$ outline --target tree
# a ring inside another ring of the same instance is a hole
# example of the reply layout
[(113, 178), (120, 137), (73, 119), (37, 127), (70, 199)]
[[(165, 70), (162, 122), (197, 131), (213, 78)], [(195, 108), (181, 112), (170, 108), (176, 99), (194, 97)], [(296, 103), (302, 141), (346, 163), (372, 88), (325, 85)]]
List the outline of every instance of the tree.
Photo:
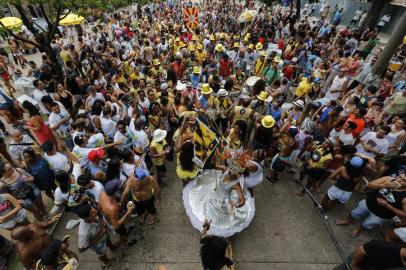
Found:
[[(84, 1), (68, 0), (29, 0), (25, 1), (19, 0), (4, 0), (5, 4), (13, 5), (17, 10), (23, 23), (33, 35), (33, 39), (29, 39), (19, 34), (14, 33), (12, 30), (6, 30), (8, 34), (12, 36), (17, 40), (34, 46), (42, 52), (46, 53), (49, 57), (52, 63), (52, 69), (61, 81), (63, 78), (63, 68), (59, 63), (56, 55), (51, 46), (51, 43), (57, 33), (59, 33), (58, 26), (60, 21), (66, 17), (70, 12), (80, 14), (84, 16), (93, 10), (101, 10), (106, 12), (113, 11), (118, 8), (130, 5), (136, 2), (142, 4), (147, 0), (111, 0), (107, 1), (99, 0), (88, 0)], [(23, 6), (27, 4), (31, 4), (37, 6), (41, 12), (48, 26), (47, 29), (43, 29), (37, 25), (34, 24), (34, 22), (27, 11)]]
[(367, 28), (371, 29), (375, 27), (379, 19), (379, 17), (386, 4), (390, 2), (390, 0), (372, 0), (370, 9), (368, 11), (367, 16), (360, 28)]
[(406, 34), (406, 13), (403, 14), (394, 30), (391, 35), (388, 41), (383, 50), (380, 54), (374, 66), (373, 72), (378, 75), (382, 75), (385, 71), (393, 55), (397, 50), (402, 43), (404, 38)]

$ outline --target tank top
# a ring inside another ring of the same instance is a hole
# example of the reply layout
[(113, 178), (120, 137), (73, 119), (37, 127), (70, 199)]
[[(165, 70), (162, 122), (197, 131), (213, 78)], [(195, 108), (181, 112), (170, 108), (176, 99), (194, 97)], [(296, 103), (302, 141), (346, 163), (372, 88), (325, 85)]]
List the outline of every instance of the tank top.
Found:
[(72, 101), (70, 97), (70, 96), (67, 95), (66, 97), (61, 97), (63, 96), (59, 95), (60, 99), (60, 101), (64, 106), (67, 110), (68, 109), (72, 108)]
[(352, 192), (354, 189), (356, 185), (356, 182), (351, 179), (341, 176), (337, 181), (335, 184), (336, 187), (344, 191), (348, 192)]
[(396, 145), (395, 144), (399, 136), (402, 132), (402, 129), (401, 131), (394, 133), (392, 133), (392, 131), (386, 135), (386, 139), (387, 139), (389, 143), (389, 147), (390, 146)]
[(392, 219), (395, 215), (394, 213), (385, 207), (378, 204), (377, 202), (377, 198), (381, 198), (386, 200), (390, 204), (394, 207), (398, 209), (402, 209), (402, 201), (406, 196), (406, 191), (397, 191), (386, 189), (377, 190), (369, 195), (366, 200), (366, 204), (369, 210), (374, 214), (379, 217), (383, 219)]

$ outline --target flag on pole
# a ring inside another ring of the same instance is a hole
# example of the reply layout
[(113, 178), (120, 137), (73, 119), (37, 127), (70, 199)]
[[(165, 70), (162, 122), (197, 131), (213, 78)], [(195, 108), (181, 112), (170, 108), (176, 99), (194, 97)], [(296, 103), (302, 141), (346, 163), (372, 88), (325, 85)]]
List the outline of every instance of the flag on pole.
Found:
[(194, 133), (195, 147), (195, 158), (194, 162), (200, 167), (202, 167), (206, 161), (214, 151), (220, 142), (215, 132), (212, 130), (203, 122), (197, 117), (196, 124)]
[(183, 11), (183, 16), (186, 27), (190, 29), (195, 29), (198, 25), (198, 9), (197, 7), (194, 7), (190, 8), (185, 8)]

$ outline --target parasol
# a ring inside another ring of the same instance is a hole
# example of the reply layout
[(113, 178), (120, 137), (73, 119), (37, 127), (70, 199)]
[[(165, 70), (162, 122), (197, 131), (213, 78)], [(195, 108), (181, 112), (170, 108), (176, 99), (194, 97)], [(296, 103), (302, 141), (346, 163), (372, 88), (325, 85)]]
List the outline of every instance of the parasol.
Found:
[(80, 24), (84, 19), (84, 17), (78, 15), (73, 13), (69, 13), (65, 18), (59, 21), (59, 24), (63, 26), (67, 26)]
[(255, 10), (248, 10), (244, 12), (238, 17), (238, 21), (241, 23), (249, 22), (254, 20), (254, 19), (258, 14), (259, 13)]
[(1, 24), (6, 28), (11, 29), (20, 27), (23, 23), (21, 19), (16, 17), (4, 17), (6, 18), (1, 18), (0, 21), (1, 22), (0, 27), (1, 25)]

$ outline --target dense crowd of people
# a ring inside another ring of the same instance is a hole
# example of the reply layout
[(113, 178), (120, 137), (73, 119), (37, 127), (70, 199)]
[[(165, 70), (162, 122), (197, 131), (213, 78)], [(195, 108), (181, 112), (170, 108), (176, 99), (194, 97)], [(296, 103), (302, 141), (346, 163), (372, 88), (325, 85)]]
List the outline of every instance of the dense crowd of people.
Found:
[[(121, 246), (132, 246), (135, 242), (128, 222), (136, 216), (140, 223), (154, 224), (158, 219), (161, 191), (171, 179), (167, 179), (167, 166), (173, 164), (184, 187), (202, 171), (194, 158), (204, 152), (195, 135), (197, 119), (204, 121), (217, 135), (221, 143), (205, 163), (204, 169), (229, 166), (237, 155), (249, 153), (249, 161), (244, 163), (245, 185), (253, 196), (255, 187), (265, 178), (268, 184), (278, 184), (280, 175), (297, 171), (307, 190), (316, 193), (334, 181), (322, 198), (321, 204), (326, 211), (340, 204), (346, 204), (356, 192), (364, 196), (348, 216), (336, 221), (337, 226), (356, 222), (360, 224), (349, 236), (356, 237), (364, 230), (372, 230), (379, 225), (406, 218), (405, 132), (406, 100), (405, 75), (387, 70), (383, 76), (376, 76), (372, 71), (380, 52), (376, 29), (360, 29), (358, 23), (364, 12), (359, 10), (348, 28), (341, 26), (342, 9), (331, 10), (324, 1), (321, 5), (319, 18), (311, 16), (317, 5), (307, 5), (300, 20), (296, 21), (289, 8), (278, 5), (258, 7), (258, 15), (251, 21), (242, 22), (238, 17), (247, 9), (242, 3), (231, 1), (208, 1), (200, 7), (196, 29), (187, 29), (180, 15), (184, 9), (198, 4), (179, 1), (175, 6), (163, 2), (105, 15), (105, 22), (87, 21), (87, 28), (75, 34), (56, 35), (51, 45), (64, 72), (63, 80), (53, 71), (50, 56), (42, 53), (40, 62), (27, 61), (17, 40), (9, 37), (12, 57), (0, 55), (0, 72), (4, 88), (0, 88), (0, 114), (10, 127), (1, 122), (0, 152), (4, 160), (0, 163), (0, 228), (10, 230), (22, 263), (28, 269), (74, 269), (78, 266), (77, 255), (69, 249), (69, 239), (56, 240), (46, 230), (67, 210), (79, 218), (77, 247), (80, 253), (91, 248), (106, 267), (113, 262), (106, 252)], [(385, 240), (373, 240), (359, 247), (350, 262), (353, 269), (367, 269), (371, 265), (387, 268), (406, 266), (406, 228), (401, 226), (386, 233)], [(222, 237), (202, 237), (202, 262), (205, 269), (218, 269), (233, 262), (225, 256), (227, 243)], [(30, 98), (20, 103), (15, 97), (17, 93), (13, 81), (22, 76), (32, 77), (34, 90)], [(242, 207), (246, 202), (237, 182), (233, 187), (240, 197), (235, 207)], [(1, 239), (5, 252), (10, 252), (8, 240)], [(52, 209), (44, 205), (44, 201), (53, 201)], [(209, 233), (210, 223), (204, 225), (204, 234)], [(296, 191), (299, 197), (307, 193), (304, 189)]]

